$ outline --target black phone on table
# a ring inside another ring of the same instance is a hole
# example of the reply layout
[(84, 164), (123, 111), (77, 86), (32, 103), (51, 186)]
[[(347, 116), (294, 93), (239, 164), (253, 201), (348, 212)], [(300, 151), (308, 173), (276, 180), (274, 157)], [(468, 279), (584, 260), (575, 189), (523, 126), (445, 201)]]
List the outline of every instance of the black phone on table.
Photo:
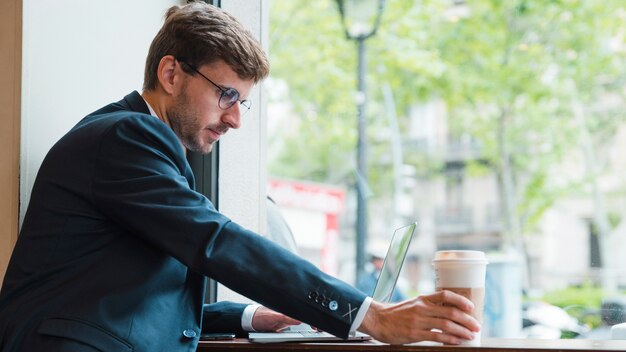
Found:
[(235, 338), (235, 334), (233, 333), (201, 333), (200, 338), (201, 341), (218, 340), (231, 340)]

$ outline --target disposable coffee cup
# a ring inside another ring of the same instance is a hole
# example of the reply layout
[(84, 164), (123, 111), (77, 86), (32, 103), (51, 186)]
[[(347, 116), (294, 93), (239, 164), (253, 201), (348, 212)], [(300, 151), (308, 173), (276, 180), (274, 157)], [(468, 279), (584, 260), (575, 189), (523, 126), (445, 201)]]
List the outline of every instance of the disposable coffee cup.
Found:
[[(489, 264), (484, 252), (467, 250), (447, 250), (436, 252), (433, 262), (435, 273), (437, 291), (446, 290), (452, 291), (469, 299), (473, 302), (474, 308), (471, 314), (482, 325), (482, 320), (484, 305), (486, 265)], [(474, 340), (463, 341), (462, 345), (479, 346), (481, 339), (481, 332), (475, 334)]]

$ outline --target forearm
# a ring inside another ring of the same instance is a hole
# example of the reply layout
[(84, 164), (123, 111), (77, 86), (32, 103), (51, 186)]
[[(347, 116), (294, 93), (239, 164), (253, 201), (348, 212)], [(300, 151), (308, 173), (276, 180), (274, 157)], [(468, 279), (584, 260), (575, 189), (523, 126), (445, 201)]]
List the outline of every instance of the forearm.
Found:
[(217, 303), (203, 305), (203, 311), (202, 332), (231, 332), (242, 336), (246, 333), (242, 327), (242, 318), (243, 312), (247, 305), (233, 302), (222, 301)]

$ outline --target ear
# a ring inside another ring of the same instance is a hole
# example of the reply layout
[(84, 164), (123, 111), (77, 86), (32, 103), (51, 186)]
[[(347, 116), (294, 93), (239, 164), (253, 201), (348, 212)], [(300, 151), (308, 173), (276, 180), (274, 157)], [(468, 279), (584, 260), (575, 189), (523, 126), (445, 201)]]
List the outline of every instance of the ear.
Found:
[(174, 90), (174, 84), (176, 80), (176, 76), (180, 73), (175, 69), (178, 65), (178, 61), (171, 55), (166, 55), (160, 60), (157, 71), (157, 76), (161, 86), (164, 91), (169, 94), (173, 94)]

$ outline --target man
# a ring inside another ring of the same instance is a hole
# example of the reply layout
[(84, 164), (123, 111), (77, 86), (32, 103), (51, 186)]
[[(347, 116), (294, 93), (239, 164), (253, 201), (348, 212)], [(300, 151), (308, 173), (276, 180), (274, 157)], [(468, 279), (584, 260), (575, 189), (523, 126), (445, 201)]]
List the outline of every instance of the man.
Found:
[[(368, 246), (367, 252), (369, 256), (369, 263), (367, 263), (364, 274), (360, 280), (358, 280), (355, 286), (361, 291), (370, 295), (373, 295), (376, 285), (384, 264), (387, 249), (385, 244), (381, 242), (371, 242)], [(397, 285), (391, 294), (390, 302), (399, 302), (405, 300), (405, 296), (401, 291)], [(403, 278), (399, 278), (400, 281)]]
[[(151, 44), (147, 58), (143, 94), (135, 92), (87, 116), (52, 147), (41, 166), (32, 193), (30, 204), (0, 294), (0, 350), (5, 351), (195, 351), (201, 332), (275, 330), (303, 321), (343, 338), (356, 328), (384, 342), (397, 343), (426, 340), (458, 343), (480, 328), (470, 314), (471, 302), (457, 294), (443, 292), (391, 305), (375, 302), (351, 286), (319, 271), (316, 267), (218, 213), (205, 197), (194, 191), (194, 178), (185, 157), (186, 149), (207, 153), (226, 131), (240, 126), (241, 115), (250, 104), (246, 99), (253, 86), (269, 74), (268, 60), (259, 45), (235, 18), (214, 7), (199, 2), (169, 9), (163, 26)], [(210, 277), (273, 310), (226, 302), (203, 306), (205, 277)]]

